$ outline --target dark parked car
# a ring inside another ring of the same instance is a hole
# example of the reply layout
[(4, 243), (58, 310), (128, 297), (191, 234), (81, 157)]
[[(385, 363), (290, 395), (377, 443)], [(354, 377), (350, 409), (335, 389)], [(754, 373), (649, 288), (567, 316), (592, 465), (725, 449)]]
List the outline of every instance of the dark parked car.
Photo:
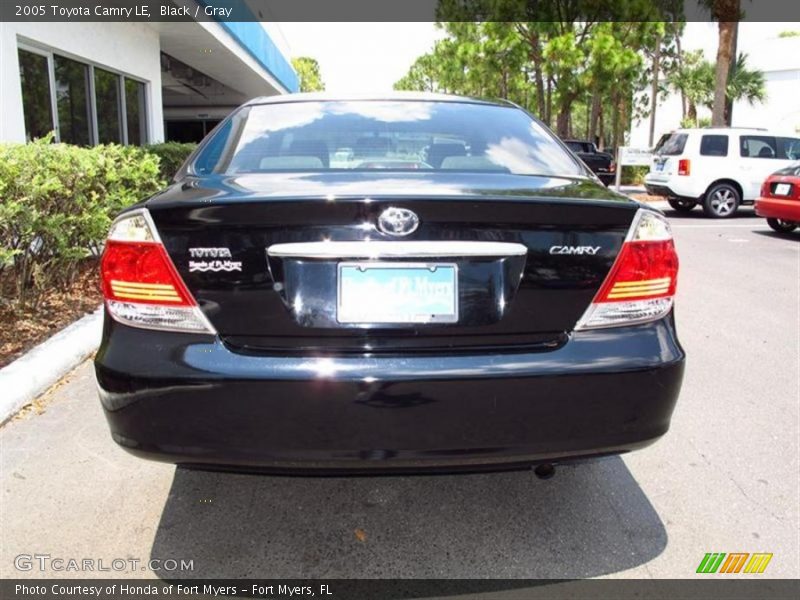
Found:
[(445, 96), (401, 95), (366, 100), (302, 95), (254, 100), (235, 111), (196, 149), (169, 188), (123, 213), (111, 228), (101, 265), (106, 314), (102, 343), (95, 361), (101, 401), (115, 442), (136, 455), (192, 466), (254, 470), (371, 471), (511, 467), (629, 451), (647, 445), (666, 432), (682, 381), (684, 354), (676, 336), (673, 311), (678, 262), (668, 224), (660, 213), (602, 187), (538, 120), (509, 104)]
[(616, 164), (611, 154), (599, 151), (594, 143), (588, 141), (576, 140), (565, 140), (565, 144), (597, 175), (606, 186), (610, 185), (615, 179), (616, 173)]
[(762, 185), (760, 196), (755, 202), (755, 211), (758, 216), (766, 217), (768, 225), (775, 231), (781, 233), (790, 233), (800, 226), (800, 161), (770, 175)]

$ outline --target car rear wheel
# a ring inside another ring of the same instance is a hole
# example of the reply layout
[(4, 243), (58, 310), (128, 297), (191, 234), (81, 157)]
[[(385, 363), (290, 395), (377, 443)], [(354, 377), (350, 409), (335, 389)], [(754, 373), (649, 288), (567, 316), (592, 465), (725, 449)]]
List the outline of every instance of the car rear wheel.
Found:
[(793, 222), (787, 221), (780, 219), (772, 218), (768, 218), (767, 221), (768, 225), (775, 231), (781, 233), (787, 233), (792, 231), (797, 228), (797, 224)]
[(689, 212), (695, 207), (697, 203), (692, 200), (685, 199), (669, 198), (668, 201), (669, 205), (675, 210), (679, 212)]
[(703, 204), (704, 213), (708, 216), (714, 218), (729, 218), (735, 214), (741, 201), (741, 197), (737, 188), (732, 185), (725, 183), (721, 183), (715, 185), (710, 188), (705, 197)]

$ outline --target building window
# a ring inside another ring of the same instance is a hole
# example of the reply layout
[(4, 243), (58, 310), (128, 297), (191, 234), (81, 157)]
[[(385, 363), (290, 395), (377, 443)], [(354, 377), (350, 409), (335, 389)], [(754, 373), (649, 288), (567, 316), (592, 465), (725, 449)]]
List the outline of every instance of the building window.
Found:
[(91, 120), (89, 78), (89, 69), (87, 65), (55, 54), (54, 59), (56, 98), (60, 141), (78, 145), (91, 145)]
[(122, 122), (120, 116), (120, 76), (96, 67), (94, 71), (95, 92), (97, 116), (98, 143), (120, 143), (123, 137), (122, 132)]
[(48, 61), (46, 56), (20, 49), (19, 54), (19, 64), (26, 137), (28, 141), (45, 136), (54, 129)]
[(130, 144), (140, 145), (144, 143), (147, 138), (146, 123), (145, 85), (140, 82), (125, 78), (125, 97), (126, 119), (128, 142)]
[(144, 83), (93, 65), (37, 49), (19, 48), (20, 77), (22, 85), (23, 106), (27, 140), (38, 138), (55, 129), (57, 141), (79, 145), (88, 145), (102, 143), (118, 143), (142, 145), (147, 143), (146, 87)]
[(220, 123), (221, 119), (171, 119), (165, 121), (165, 133), (167, 141), (174, 141), (182, 143), (198, 143)]

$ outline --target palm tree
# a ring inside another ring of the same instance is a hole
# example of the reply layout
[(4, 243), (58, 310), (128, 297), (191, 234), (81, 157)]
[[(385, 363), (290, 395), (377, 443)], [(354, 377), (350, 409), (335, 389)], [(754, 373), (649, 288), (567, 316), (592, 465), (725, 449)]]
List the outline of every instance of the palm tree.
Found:
[(740, 0), (701, 0), (710, 10), (713, 18), (718, 21), (719, 41), (718, 45), (713, 107), (712, 108), (712, 125), (721, 127), (726, 125), (725, 113), (726, 97), (730, 69), (732, 65), (735, 50), (738, 22), (741, 17)]
[(692, 126), (697, 126), (697, 106), (709, 106), (713, 105), (714, 89), (714, 67), (710, 62), (704, 59), (702, 49), (694, 52), (688, 52), (683, 55), (680, 66), (668, 76), (669, 84), (685, 98), (686, 102), (685, 110), (682, 117), (692, 123)]
[(737, 58), (734, 70), (730, 77), (727, 89), (727, 95), (730, 100), (734, 102), (741, 100), (746, 100), (751, 106), (765, 101), (767, 96), (763, 72), (756, 70), (750, 70), (747, 66), (747, 55), (740, 53)]

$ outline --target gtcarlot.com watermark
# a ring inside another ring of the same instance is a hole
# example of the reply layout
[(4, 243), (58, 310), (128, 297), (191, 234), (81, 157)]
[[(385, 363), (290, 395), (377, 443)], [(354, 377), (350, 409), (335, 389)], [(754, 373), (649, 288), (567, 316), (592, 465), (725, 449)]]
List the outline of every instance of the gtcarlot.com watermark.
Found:
[(165, 572), (186, 571), (194, 571), (194, 559), (152, 558), (148, 560), (144, 560), (136, 558), (73, 558), (53, 556), (49, 554), (18, 554), (14, 560), (14, 566), (19, 571), (58, 572), (120, 572), (143, 571)]

